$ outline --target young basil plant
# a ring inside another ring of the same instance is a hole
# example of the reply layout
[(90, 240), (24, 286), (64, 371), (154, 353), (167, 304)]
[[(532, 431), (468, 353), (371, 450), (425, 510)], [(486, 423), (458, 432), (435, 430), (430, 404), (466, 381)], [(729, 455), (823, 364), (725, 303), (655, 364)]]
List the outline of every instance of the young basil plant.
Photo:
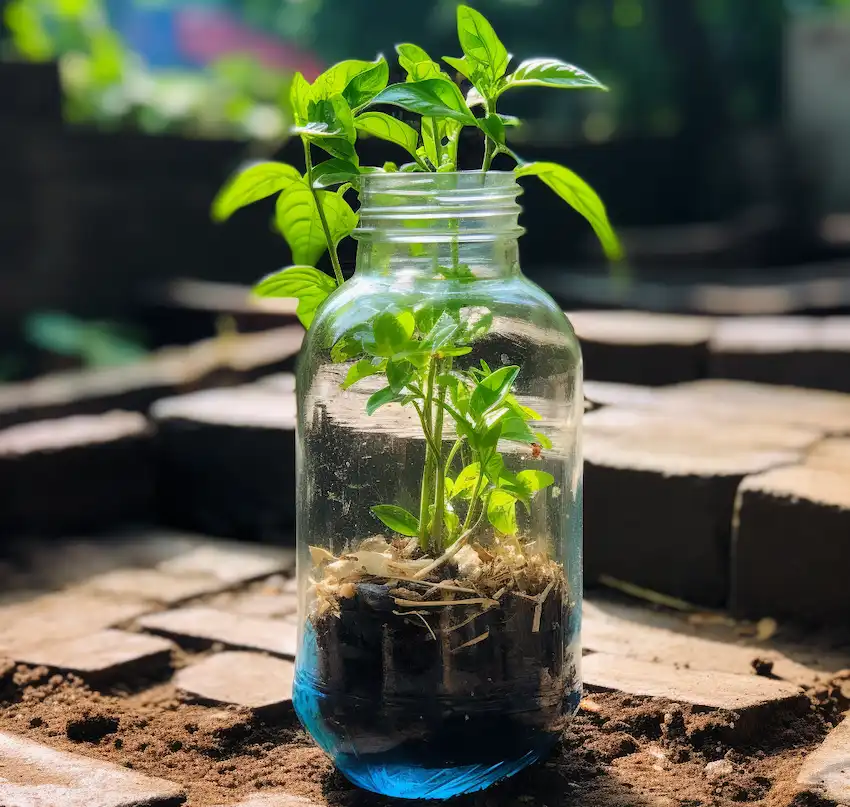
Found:
[[(478, 130), (484, 141), (482, 171), (486, 172), (500, 153), (515, 160), (517, 178), (537, 177), (588, 220), (609, 259), (621, 259), (622, 251), (601, 199), (585, 181), (566, 167), (550, 162), (524, 162), (507, 144), (509, 130), (521, 122), (496, 110), (503, 94), (526, 86), (605, 90), (605, 86), (584, 70), (556, 59), (528, 59), (510, 71), (512, 58), (485, 16), (463, 4), (457, 10), (458, 37), (463, 56), (443, 58), (443, 62), (472, 85), (466, 96), (448, 73), (419, 46), (404, 42), (395, 51), (406, 81), (389, 85), (389, 67), (383, 55), (373, 61), (347, 60), (334, 65), (310, 84), (299, 72), (293, 79), (290, 96), (296, 133), (303, 143), (304, 170), (278, 162), (261, 162), (245, 168), (222, 188), (212, 206), (213, 219), (223, 222), (241, 207), (277, 195), (275, 225), (290, 246), (294, 265), (266, 277), (254, 289), (259, 296), (296, 298), (298, 319), (309, 329), (319, 306), (344, 280), (337, 247), (357, 227), (358, 215), (347, 197), (358, 195), (360, 176), (375, 171), (438, 172), (458, 170), (458, 141), (464, 128)], [(408, 309), (387, 308), (343, 335), (330, 350), (333, 361), (352, 362), (342, 386), (346, 389), (368, 377), (379, 376), (385, 384), (367, 400), (366, 410), (370, 415), (391, 402), (415, 409), (426, 444), (419, 513), (411, 513), (393, 504), (377, 504), (372, 511), (391, 531), (417, 538), (424, 551), (440, 552), (453, 543), (467, 540), (485, 518), (500, 534), (517, 533), (517, 504), (527, 508), (535, 495), (555, 481), (544, 471), (509, 472), (497, 447), (502, 440), (529, 445), (535, 456), (552, 444), (532, 425), (540, 416), (518, 402), (513, 393), (521, 369), (513, 365), (492, 370), (484, 363), (464, 370), (455, 364), (492, 325), (492, 314), (480, 308), (426, 306)], [(380, 166), (362, 166), (356, 149), (359, 136), (375, 137), (391, 144), (395, 161)], [(455, 249), (453, 265), (438, 269), (448, 283), (475, 279), (470, 267), (460, 263)], [(412, 125), (377, 107), (400, 109), (415, 116)], [(333, 275), (315, 268), (327, 251)]]

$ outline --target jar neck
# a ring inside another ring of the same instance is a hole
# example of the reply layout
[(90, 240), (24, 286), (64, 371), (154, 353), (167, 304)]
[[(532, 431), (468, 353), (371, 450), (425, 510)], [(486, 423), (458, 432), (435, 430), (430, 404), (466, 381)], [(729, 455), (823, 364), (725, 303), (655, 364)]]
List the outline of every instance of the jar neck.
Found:
[(516, 197), (522, 192), (512, 174), (501, 172), (370, 174), (362, 178), (360, 224), (354, 235), (358, 241), (357, 274), (384, 275), (397, 279), (401, 277), (470, 280), (511, 276), (519, 273), (518, 238), (524, 231), (517, 222), (521, 210)]

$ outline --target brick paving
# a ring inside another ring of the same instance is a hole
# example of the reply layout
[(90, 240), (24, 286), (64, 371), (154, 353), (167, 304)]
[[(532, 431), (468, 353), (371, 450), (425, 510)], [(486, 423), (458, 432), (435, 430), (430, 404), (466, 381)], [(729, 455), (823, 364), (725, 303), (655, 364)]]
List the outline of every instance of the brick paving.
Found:
[(52, 670), (72, 672), (89, 681), (96, 681), (101, 684), (113, 681), (131, 680), (138, 677), (160, 672), (168, 667), (172, 648), (171, 643), (161, 638), (116, 630), (104, 630), (74, 639), (50, 641), (28, 648), (13, 649), (10, 654), (14, 661), (33, 666), (43, 666)]
[(294, 672), (294, 663), (255, 653), (239, 652), (221, 652), (179, 671), (173, 680), (178, 689), (192, 697), (206, 701), (247, 707), (262, 713), (280, 709), (291, 704)]
[(140, 627), (186, 642), (219, 643), (231, 648), (258, 650), (285, 657), (295, 658), (297, 643), (297, 627), (289, 621), (246, 616), (217, 609), (199, 606), (143, 616), (137, 621)]
[(112, 764), (101, 762), (86, 756), (61, 752), (4, 732), (0, 732), (0, 803), (5, 807), (175, 807), (183, 802), (183, 789), (171, 782), (146, 776)]
[(802, 767), (798, 779), (798, 784), (833, 803), (843, 804), (850, 803), (850, 718), (848, 718), (829, 734), (824, 743), (812, 754), (807, 758)]

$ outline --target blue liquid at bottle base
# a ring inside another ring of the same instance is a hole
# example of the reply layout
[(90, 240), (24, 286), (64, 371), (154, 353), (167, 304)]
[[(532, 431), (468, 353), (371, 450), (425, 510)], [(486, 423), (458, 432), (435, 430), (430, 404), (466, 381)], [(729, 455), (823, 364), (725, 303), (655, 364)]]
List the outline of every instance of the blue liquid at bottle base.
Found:
[[(481, 790), (547, 756), (560, 737), (564, 720), (555, 728), (548, 717), (541, 723), (541, 712), (551, 715), (553, 709), (566, 718), (575, 712), (580, 696), (579, 688), (560, 694), (559, 703), (541, 703), (540, 692), (533, 698), (518, 692), (508, 700), (492, 702), (481, 708), (480, 700), (454, 697), (435, 703), (412, 698), (374, 702), (332, 691), (318, 682), (317, 640), (311, 624), (307, 623), (294, 686), (294, 708), (305, 728), (349, 780), (362, 788), (389, 796), (410, 799), (444, 799)], [(427, 715), (416, 714), (424, 709), (431, 710)]]

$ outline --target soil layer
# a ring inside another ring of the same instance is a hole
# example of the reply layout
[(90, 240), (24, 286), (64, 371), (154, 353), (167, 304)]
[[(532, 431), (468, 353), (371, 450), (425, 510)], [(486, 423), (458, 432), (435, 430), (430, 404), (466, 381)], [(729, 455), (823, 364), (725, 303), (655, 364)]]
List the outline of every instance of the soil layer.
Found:
[[(649, 805), (732, 807), (744, 803), (778, 807), (807, 805), (797, 798), (794, 782), (803, 759), (819, 742), (847, 704), (835, 702), (828, 687), (815, 694), (808, 715), (780, 714), (762, 729), (756, 745), (737, 745), (731, 729), (737, 716), (729, 713), (700, 713), (665, 701), (599, 693), (586, 697), (563, 738), (546, 761), (485, 792), (453, 802), (462, 806), (541, 805), (548, 807), (643, 807)], [(54, 747), (107, 760), (180, 783), (189, 795), (188, 807), (233, 803), (248, 795), (279, 788), (337, 807), (371, 807), (393, 803), (351, 787), (305, 734), (292, 713), (271, 724), (260, 721), (247, 710), (198, 706), (181, 701), (171, 683), (141, 682), (135, 691), (93, 692), (72, 676), (49, 676), (44, 670), (18, 667), (0, 674), (0, 729), (16, 732)]]

